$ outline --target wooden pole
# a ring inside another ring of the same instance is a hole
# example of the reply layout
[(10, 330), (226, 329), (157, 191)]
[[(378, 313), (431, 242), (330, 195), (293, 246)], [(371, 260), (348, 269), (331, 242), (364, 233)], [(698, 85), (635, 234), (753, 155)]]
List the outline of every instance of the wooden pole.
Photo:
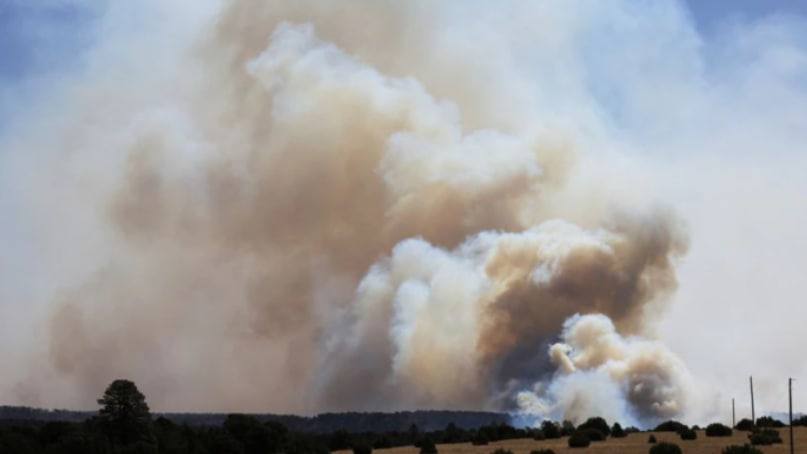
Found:
[(732, 427), (733, 429), (736, 425), (736, 419), (735, 404), (735, 400), (736, 399), (732, 398)]
[(753, 378), (751, 375), (749, 378), (750, 388), (751, 406), (751, 410), (752, 422), (755, 426), (755, 416), (754, 397), (753, 382)]
[(790, 453), (794, 454), (794, 445), (793, 422), (793, 414), (792, 391), (792, 383), (793, 379), (789, 377), (788, 381), (789, 403), (789, 414), (790, 436)]

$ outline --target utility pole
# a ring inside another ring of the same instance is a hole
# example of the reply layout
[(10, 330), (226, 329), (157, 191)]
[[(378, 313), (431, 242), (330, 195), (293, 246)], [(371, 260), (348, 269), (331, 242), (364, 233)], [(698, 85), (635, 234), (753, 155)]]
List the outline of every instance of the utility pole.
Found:
[(735, 404), (735, 400), (736, 399), (732, 398), (732, 427), (733, 429), (736, 425), (736, 421)]
[(792, 383), (793, 379), (789, 377), (788, 381), (789, 403), (789, 414), (790, 436), (790, 454), (794, 454), (794, 445), (793, 422), (793, 414), (792, 391)]
[(754, 399), (753, 378), (751, 375), (749, 378), (750, 388), (751, 406), (751, 410), (752, 422), (755, 426), (755, 414)]

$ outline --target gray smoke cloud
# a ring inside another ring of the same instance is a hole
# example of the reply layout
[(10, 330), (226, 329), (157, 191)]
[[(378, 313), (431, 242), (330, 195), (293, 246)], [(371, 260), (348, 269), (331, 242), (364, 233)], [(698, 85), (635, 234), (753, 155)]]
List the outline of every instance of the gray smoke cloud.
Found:
[[(578, 421), (594, 414), (641, 425), (689, 412), (696, 386), (682, 360), (657, 340), (656, 326), (677, 286), (676, 267), (689, 246), (682, 220), (654, 198), (604, 128), (581, 99), (554, 103), (553, 89), (584, 82), (553, 73), (552, 60), (563, 57), (567, 32), (552, 25), (565, 14), (555, 5), (506, 6), (500, 10), (462, 3), (394, 2), (235, 1), (211, 7), (215, 14), (187, 39), (188, 45), (169, 53), (170, 71), (156, 61), (157, 75), (119, 83), (113, 77), (80, 89), (58, 143), (72, 154), (68, 168), (87, 180), (64, 210), (87, 218), (97, 235), (86, 275), (58, 293), (47, 314), (47, 350), (15, 391), (26, 402), (49, 402), (56, 393), (69, 394), (79, 406), (92, 401), (109, 380), (122, 375), (135, 380), (159, 408), (187, 410), (244, 410), (306, 413), (335, 410), (391, 410), (421, 408), (496, 409)], [(526, 39), (559, 41), (531, 49)], [(530, 54), (541, 68), (524, 67)], [(57, 384), (49, 392), (42, 378)]]

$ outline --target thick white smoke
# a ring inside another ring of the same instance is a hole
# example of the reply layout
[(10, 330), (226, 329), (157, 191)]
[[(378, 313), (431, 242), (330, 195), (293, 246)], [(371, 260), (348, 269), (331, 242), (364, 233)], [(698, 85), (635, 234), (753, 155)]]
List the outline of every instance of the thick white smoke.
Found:
[[(56, 289), (42, 293), (43, 340), (13, 355), (18, 373), (0, 378), (0, 390), (22, 404), (90, 406), (106, 382), (121, 375), (136, 380), (156, 408), (170, 410), (243, 410), (289, 412), (421, 408), (487, 408), (576, 421), (596, 414), (631, 424), (644, 425), (665, 418), (706, 414), (710, 403), (681, 360), (658, 340), (657, 329), (678, 284), (676, 268), (689, 247), (681, 218), (657, 199), (679, 180), (646, 157), (692, 146), (674, 133), (692, 130), (690, 114), (719, 104), (701, 93), (699, 42), (678, 2), (663, 2), (647, 10), (630, 3), (506, 2), (496, 6), (473, 2), (326, 2), (296, 1), (210, 3), (210, 12), (174, 25), (171, 5), (142, 6), (166, 20), (164, 29), (97, 49), (84, 78), (77, 78), (58, 104), (61, 114), (37, 120), (34, 130), (5, 139), (10, 149), (36, 157), (25, 169), (30, 215), (43, 241), (43, 274)], [(110, 16), (119, 22), (133, 6), (110, 6)]]

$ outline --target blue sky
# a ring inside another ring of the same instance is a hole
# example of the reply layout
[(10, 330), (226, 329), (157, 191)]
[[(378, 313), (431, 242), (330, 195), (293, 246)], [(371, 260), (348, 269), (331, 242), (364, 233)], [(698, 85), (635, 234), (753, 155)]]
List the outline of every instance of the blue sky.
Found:
[[(102, 2), (97, 0), (84, 2), (76, 0), (0, 0), (0, 83), (6, 85), (16, 83), (27, 78), (43, 76), (50, 73), (72, 69), (80, 64), (82, 52), (93, 43), (93, 30), (102, 10)], [(796, 14), (807, 15), (807, 2), (799, 0), (686, 0), (698, 27), (703, 32), (708, 33), (725, 20), (751, 20), (771, 14)]]

